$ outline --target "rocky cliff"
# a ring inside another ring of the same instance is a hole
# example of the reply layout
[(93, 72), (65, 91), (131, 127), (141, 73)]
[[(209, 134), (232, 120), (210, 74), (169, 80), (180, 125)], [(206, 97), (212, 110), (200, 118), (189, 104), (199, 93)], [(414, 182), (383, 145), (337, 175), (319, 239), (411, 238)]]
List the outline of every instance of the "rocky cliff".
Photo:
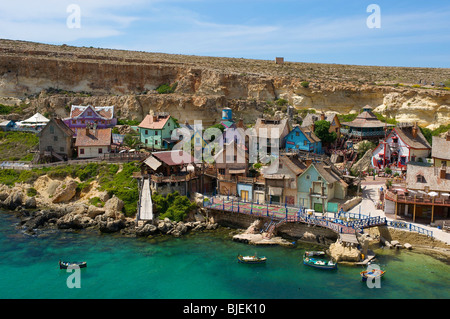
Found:
[[(334, 111), (340, 113), (358, 112), (367, 103), (386, 115), (401, 121), (418, 121), (422, 126), (450, 125), (450, 91), (436, 85), (450, 78), (450, 69), (403, 68), (297, 63), (286, 62), (280, 66), (272, 61), (176, 55), (92, 48), (48, 45), (21, 41), (0, 40), (0, 104), (21, 105), (21, 113), (52, 112), (60, 116), (67, 116), (70, 104), (116, 105), (119, 118), (140, 120), (151, 110), (169, 112), (181, 121), (201, 120), (208, 125), (219, 122), (222, 107), (231, 107), (236, 117), (241, 117), (247, 122), (252, 122), (261, 115), (268, 101), (284, 98), (297, 109), (314, 109), (318, 111)], [(176, 84), (175, 92), (170, 94), (158, 94), (155, 90), (160, 84)], [(434, 82), (436, 86), (417, 85), (418, 81), (430, 83)], [(309, 86), (305, 87), (304, 81), (309, 82)]]

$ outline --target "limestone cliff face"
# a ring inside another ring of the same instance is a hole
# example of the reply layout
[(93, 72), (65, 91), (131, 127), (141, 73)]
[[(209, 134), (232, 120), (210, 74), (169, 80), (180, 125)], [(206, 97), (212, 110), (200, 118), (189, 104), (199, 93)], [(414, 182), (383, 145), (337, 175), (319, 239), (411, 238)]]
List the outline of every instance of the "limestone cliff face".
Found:
[[(223, 107), (232, 107), (236, 118), (242, 118), (249, 124), (261, 115), (267, 101), (284, 98), (297, 109), (312, 109), (342, 113), (357, 112), (368, 103), (378, 111), (402, 121), (418, 121), (421, 126), (433, 126), (450, 123), (450, 92), (444, 90), (374, 85), (376, 78), (373, 74), (377, 69), (352, 66), (335, 66), (291, 63), (284, 66), (277, 66), (271, 61), (198, 57), (60, 46), (52, 46), (25, 42), (0, 40), (0, 104), (28, 104), (27, 112), (52, 112), (63, 117), (68, 115), (68, 108), (71, 104), (116, 105), (117, 115), (121, 118), (140, 120), (151, 110), (169, 112), (181, 121), (201, 120), (208, 125), (216, 123), (220, 120), (220, 112)], [(436, 79), (450, 77), (449, 70), (424, 69), (420, 74)], [(161, 84), (178, 84), (174, 94), (158, 94), (153, 90)], [(414, 83), (412, 78), (413, 70), (405, 70), (380, 68), (389, 76), (398, 75), (400, 71)], [(311, 84), (306, 88), (300, 84), (307, 79)]]

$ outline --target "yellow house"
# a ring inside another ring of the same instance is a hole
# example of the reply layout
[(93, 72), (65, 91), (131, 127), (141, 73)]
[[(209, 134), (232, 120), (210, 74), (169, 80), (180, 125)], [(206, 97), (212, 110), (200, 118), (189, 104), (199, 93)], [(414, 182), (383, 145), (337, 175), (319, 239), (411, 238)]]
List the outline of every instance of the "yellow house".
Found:
[(445, 137), (446, 138), (442, 138), (435, 136), (432, 137), (432, 154), (431, 154), (433, 161), (433, 165), (436, 167), (445, 167), (450, 166), (450, 130)]

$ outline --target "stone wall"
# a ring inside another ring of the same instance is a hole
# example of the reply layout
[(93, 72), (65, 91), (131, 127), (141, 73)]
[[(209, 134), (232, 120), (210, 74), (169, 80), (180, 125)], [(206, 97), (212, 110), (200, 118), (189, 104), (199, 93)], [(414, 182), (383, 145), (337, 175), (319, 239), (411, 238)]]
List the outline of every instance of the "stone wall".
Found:
[[(326, 228), (315, 226), (315, 227), (300, 223), (284, 223), (277, 228), (276, 233), (277, 236), (282, 236), (316, 242), (320, 243), (333, 242), (338, 238), (338, 234), (331, 230)], [(237, 213), (214, 211), (208, 210), (208, 216), (213, 219), (212, 223), (217, 223), (223, 226), (243, 228), (247, 228), (257, 219), (262, 219), (261, 223), (263, 226), (266, 222), (270, 222), (270, 218)]]

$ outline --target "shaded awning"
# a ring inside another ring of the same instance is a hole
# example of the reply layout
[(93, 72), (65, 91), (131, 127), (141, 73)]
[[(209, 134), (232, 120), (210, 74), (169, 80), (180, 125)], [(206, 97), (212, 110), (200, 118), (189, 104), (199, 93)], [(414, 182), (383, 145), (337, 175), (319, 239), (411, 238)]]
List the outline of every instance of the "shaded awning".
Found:
[(229, 169), (229, 174), (245, 174), (245, 169)]
[(277, 196), (281, 196), (282, 194), (283, 189), (279, 187), (269, 187), (269, 195)]
[(162, 164), (162, 163), (152, 156), (149, 156), (144, 162), (145, 164), (154, 170), (157, 170)]

